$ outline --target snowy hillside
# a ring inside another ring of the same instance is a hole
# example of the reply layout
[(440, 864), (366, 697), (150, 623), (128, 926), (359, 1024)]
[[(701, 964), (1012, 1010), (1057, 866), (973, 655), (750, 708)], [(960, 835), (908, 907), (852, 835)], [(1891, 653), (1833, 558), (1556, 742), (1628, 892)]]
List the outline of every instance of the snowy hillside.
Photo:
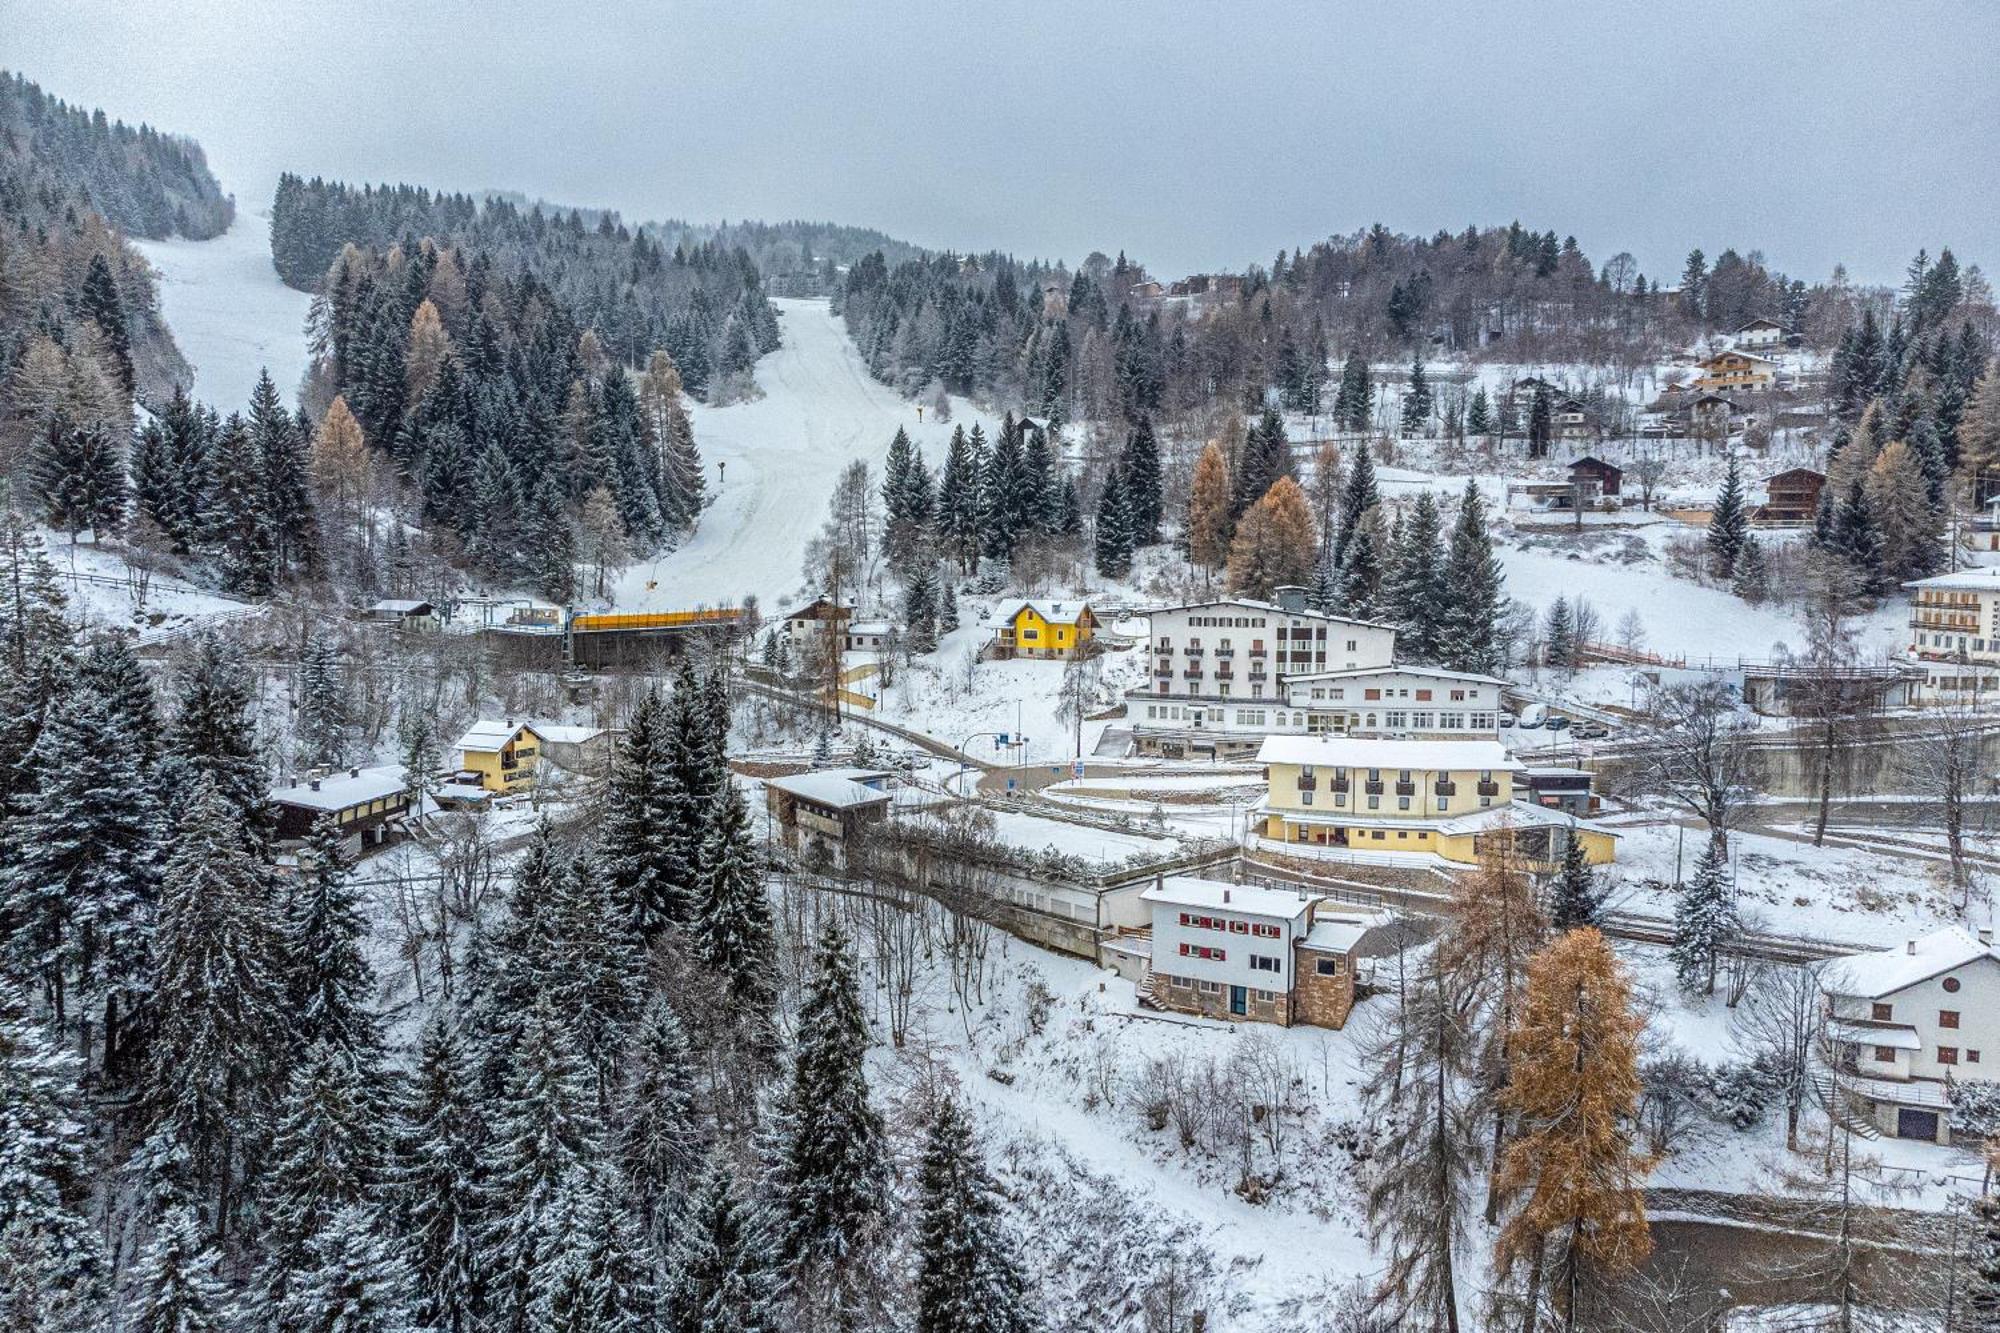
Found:
[(297, 388), (309, 362), (305, 323), (311, 297), (283, 286), (271, 262), (267, 214), (239, 211), (227, 233), (211, 241), (170, 240), (134, 242), (160, 274), (162, 312), (196, 375), (191, 393), (225, 413), (246, 404), (261, 369), (268, 368), (279, 389), (289, 398)]

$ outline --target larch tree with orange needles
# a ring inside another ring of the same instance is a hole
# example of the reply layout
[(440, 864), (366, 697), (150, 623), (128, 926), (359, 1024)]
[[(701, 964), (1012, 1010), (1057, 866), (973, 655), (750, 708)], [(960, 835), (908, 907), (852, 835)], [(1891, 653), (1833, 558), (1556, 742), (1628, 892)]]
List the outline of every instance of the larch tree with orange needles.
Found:
[(1517, 1134), (1505, 1153), (1499, 1184), (1520, 1200), (1501, 1230), (1495, 1256), (1504, 1272), (1529, 1264), (1525, 1329), (1534, 1329), (1544, 1267), (1553, 1264), (1552, 1298), (1565, 1329), (1577, 1328), (1579, 1299), (1586, 1270), (1600, 1276), (1628, 1271), (1651, 1252), (1651, 1240), (1643, 1206), (1642, 1183), (1655, 1161), (1635, 1147), (1630, 1128), (1641, 1092), (1637, 1046), (1644, 1022), (1633, 1012), (1630, 977), (1598, 929), (1587, 927), (1562, 934), (1529, 963), (1522, 1009), (1510, 1043), (1510, 1083), (1501, 1097), (1518, 1118)]
[(1230, 591), (1254, 597), (1269, 597), (1274, 588), (1288, 585), (1305, 586), (1310, 580), (1315, 543), (1314, 522), (1303, 491), (1291, 476), (1280, 476), (1241, 519), (1228, 555)]
[(1206, 579), (1227, 562), (1231, 536), (1229, 464), (1219, 443), (1211, 441), (1199, 457), (1192, 476), (1187, 529), (1190, 556), (1203, 570)]

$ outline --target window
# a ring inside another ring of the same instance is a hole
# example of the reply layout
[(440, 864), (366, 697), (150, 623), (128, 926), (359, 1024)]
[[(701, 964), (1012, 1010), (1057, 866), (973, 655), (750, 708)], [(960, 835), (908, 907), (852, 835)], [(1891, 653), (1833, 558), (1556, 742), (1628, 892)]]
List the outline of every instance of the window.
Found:
[(1247, 934), (1249, 931), (1249, 923), (1238, 920), (1233, 920), (1228, 923), (1228, 932), (1234, 934)]
[(1371, 795), (1367, 797), (1367, 808), (1371, 810), (1375, 810), (1380, 808), (1380, 797), (1375, 795)]
[(1938, 1023), (1941, 1028), (1957, 1029), (1960, 1025), (1960, 1011), (1948, 1010), (1939, 1011)]
[(1220, 992), (1221, 987), (1219, 982), (1204, 980), (1197, 982), (1197, 987), (1200, 992), (1210, 994), (1215, 994)]
[(1896, 1058), (1896, 1052), (1894, 1048), (1878, 1046), (1873, 1048), (1875, 1061), (1883, 1063), (1894, 1063)]
[(1281, 972), (1281, 962), (1278, 957), (1252, 954), (1249, 958), (1251, 970), (1275, 973)]
[(1980, 1063), (1980, 1051), (1977, 1049), (1967, 1049), (1964, 1054), (1965, 1061), (1968, 1063)]
[(1415, 693), (1416, 701), (1423, 702), (1432, 700), (1432, 691), (1428, 689), (1418, 689)]
[(1958, 1049), (1950, 1046), (1938, 1046), (1936, 1054), (1937, 1063), (1941, 1065), (1956, 1065), (1958, 1061)]
[[(1350, 639), (1346, 641), (1346, 651), (1353, 652), (1357, 650), (1357, 640)], [(1323, 638), (1325, 633), (1323, 629), (1320, 634)]]
[(1957, 977), (1946, 977), (1941, 984), (1943, 989), (1948, 993), (1956, 993), (1960, 988), (1961, 983)]
[(1893, 1004), (1877, 1002), (1872, 1004), (1871, 1015), (1872, 1021), (1884, 1022), (1893, 1021)]
[(1260, 923), (1253, 926), (1252, 934), (1260, 938), (1269, 938), (1273, 939), (1280, 938), (1282, 934), (1281, 928), (1275, 925), (1265, 924)]
[(1408, 811), (1411, 807), (1411, 797), (1398, 797), (1398, 810)]
[(1336, 958), (1321, 958), (1316, 961), (1315, 971), (1318, 976), (1336, 976), (1340, 974), (1340, 960)]

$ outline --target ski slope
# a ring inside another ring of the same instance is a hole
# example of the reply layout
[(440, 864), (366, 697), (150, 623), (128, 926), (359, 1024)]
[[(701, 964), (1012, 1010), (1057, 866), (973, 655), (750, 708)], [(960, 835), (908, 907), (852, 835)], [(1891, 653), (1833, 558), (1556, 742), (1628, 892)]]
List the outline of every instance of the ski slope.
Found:
[(194, 395), (225, 414), (246, 407), (260, 370), (267, 367), (286, 402), (293, 400), (308, 363), (305, 323), (311, 296), (283, 286), (270, 258), (268, 214), (239, 211), (226, 234), (211, 240), (133, 240), (135, 245), (159, 273), (162, 313), (186, 359), (195, 367)]
[(693, 409), (694, 427), (713, 501), (694, 535), (678, 549), (627, 569), (611, 596), (620, 609), (645, 610), (731, 603), (753, 593), (769, 616), (799, 593), (804, 549), (826, 519), (828, 498), (841, 469), (857, 458), (869, 461), (879, 485), (881, 464), (897, 427), (907, 430), (934, 472), (941, 468), (951, 431), (981, 421), (990, 440), (997, 432), (997, 418), (981, 417), (964, 401), (954, 399), (952, 422), (918, 421), (918, 406), (871, 378), (839, 321), (823, 300), (777, 299), (784, 345), (757, 363), (756, 378), (763, 395), (752, 402)]

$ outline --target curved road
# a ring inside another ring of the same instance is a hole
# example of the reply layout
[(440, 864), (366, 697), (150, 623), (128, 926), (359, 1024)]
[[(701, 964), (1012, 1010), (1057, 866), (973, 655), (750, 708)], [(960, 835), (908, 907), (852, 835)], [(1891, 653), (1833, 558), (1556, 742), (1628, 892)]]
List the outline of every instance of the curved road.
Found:
[[(695, 432), (713, 502), (693, 537), (679, 549), (626, 571), (612, 598), (619, 609), (640, 610), (723, 604), (755, 593), (767, 617), (789, 602), (801, 585), (801, 566), (807, 543), (825, 522), (829, 497), (841, 469), (858, 458), (869, 461), (879, 487), (881, 463), (899, 426), (919, 445), (934, 473), (941, 468), (952, 428), (982, 419), (968, 404), (955, 399), (953, 422), (918, 421), (918, 407), (870, 377), (841, 324), (823, 300), (779, 299), (783, 346), (757, 363), (756, 378), (763, 395), (751, 402), (693, 410)], [(988, 437), (995, 433), (995, 420), (983, 419)]]

